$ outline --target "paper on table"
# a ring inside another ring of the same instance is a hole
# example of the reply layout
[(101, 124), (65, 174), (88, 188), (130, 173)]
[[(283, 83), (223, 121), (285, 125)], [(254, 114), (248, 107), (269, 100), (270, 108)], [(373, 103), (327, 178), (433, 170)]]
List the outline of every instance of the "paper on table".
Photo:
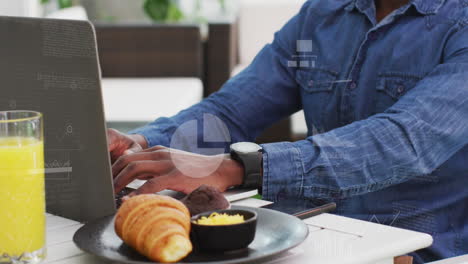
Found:
[(244, 199), (232, 202), (232, 205), (259, 208), (267, 205), (272, 204), (272, 202), (258, 199), (252, 198), (246, 198), (248, 199)]

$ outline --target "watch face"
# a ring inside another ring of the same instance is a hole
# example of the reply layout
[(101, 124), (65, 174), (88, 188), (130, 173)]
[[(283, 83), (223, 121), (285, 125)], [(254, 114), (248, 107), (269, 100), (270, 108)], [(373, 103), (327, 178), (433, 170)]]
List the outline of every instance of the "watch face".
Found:
[(262, 148), (260, 145), (254, 143), (248, 142), (241, 142), (231, 145), (231, 149), (237, 152), (242, 153), (251, 153), (258, 152), (263, 149)]

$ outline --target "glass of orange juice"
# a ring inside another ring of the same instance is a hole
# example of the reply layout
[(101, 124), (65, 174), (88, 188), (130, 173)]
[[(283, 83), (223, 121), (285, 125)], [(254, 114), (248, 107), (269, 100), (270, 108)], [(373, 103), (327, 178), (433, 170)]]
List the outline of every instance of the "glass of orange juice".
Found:
[(7, 111), (0, 113), (0, 263), (40, 263), (45, 257), (45, 196), (43, 127), (41, 113), (29, 111)]

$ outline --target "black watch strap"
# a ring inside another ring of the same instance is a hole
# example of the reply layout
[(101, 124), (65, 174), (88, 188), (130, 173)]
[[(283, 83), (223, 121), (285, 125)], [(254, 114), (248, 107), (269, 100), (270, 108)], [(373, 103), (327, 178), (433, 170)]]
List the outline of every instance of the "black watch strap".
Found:
[(262, 163), (263, 159), (263, 152), (260, 147), (259, 151), (244, 153), (246, 152), (240, 152), (231, 147), (231, 158), (241, 163), (244, 168), (244, 173), (243, 184), (239, 187), (246, 188), (258, 188), (262, 187), (263, 183), (262, 169), (263, 165)]

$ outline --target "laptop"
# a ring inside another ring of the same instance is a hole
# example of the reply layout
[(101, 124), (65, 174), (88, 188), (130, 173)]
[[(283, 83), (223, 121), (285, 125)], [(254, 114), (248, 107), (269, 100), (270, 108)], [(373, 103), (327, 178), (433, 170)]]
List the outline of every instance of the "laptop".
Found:
[[(97, 51), (95, 33), (92, 25), (86, 21), (78, 21), (31, 18), (0, 17), (0, 77), (1, 83), (0, 110), (31, 110), (44, 113), (46, 197), (47, 212), (56, 215), (82, 222), (86, 222), (115, 213), (116, 208), (112, 180), (110, 160), (107, 147), (106, 129), (101, 90), (100, 70)], [(235, 197), (231, 201), (246, 198), (256, 194), (256, 191), (235, 191)]]
[(100, 83), (100, 72), (93, 28), (89, 22), (28, 18), (0, 17), (0, 35), (2, 40), (0, 47), (0, 79), (2, 84), (0, 100), (0, 110), (32, 110), (42, 112), (44, 116), (46, 195), (47, 212), (78, 221), (83, 222), (114, 213), (115, 209), (109, 155), (107, 150), (106, 131)]

